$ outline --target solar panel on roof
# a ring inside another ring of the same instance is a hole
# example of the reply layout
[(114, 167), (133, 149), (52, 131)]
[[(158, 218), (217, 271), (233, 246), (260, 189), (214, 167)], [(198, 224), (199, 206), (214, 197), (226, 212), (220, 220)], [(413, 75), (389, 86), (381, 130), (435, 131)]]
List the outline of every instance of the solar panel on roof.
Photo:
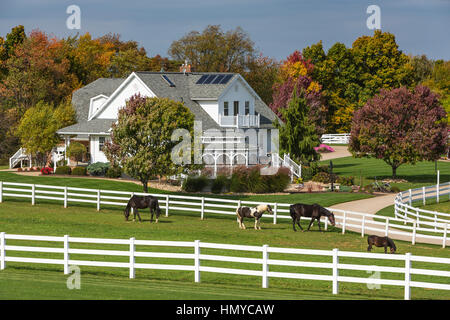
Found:
[(195, 83), (198, 84), (203, 84), (203, 83), (206, 79), (207, 77), (208, 79), (208, 75), (205, 75), (201, 76), (201, 78)]
[(213, 84), (219, 84), (221, 80), (226, 76), (224, 75), (218, 75), (214, 80), (212, 83)]
[(227, 75), (226, 74), (222, 80), (221, 80), (219, 84), (224, 84), (228, 83), (228, 81), (234, 76), (230, 74)]
[(204, 84), (210, 84), (217, 75), (215, 74), (211, 75), (210, 74), (203, 83)]
[(163, 79), (168, 83), (170, 87), (175, 87), (175, 85), (166, 75), (162, 75)]

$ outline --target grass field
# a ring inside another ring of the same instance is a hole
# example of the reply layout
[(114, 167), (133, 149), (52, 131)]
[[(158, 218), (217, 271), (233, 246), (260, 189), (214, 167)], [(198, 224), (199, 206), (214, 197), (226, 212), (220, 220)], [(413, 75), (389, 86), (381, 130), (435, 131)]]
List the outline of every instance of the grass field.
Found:
[[(256, 296), (261, 299), (403, 299), (403, 287), (383, 286), (375, 291), (362, 284), (340, 283), (340, 294), (336, 296), (331, 295), (331, 282), (283, 279), (270, 279), (270, 288), (261, 289), (261, 279), (257, 277), (230, 275), (211, 273), (202, 273), (202, 283), (193, 283), (193, 272), (150, 270), (136, 270), (136, 279), (128, 279), (128, 269), (81, 267), (81, 290), (68, 290), (66, 286), (67, 276), (63, 275), (61, 266), (12, 263), (8, 262), (5, 270), (0, 273), (0, 299), (251, 299)], [(76, 237), (129, 238), (156, 240), (197, 240), (219, 243), (260, 245), (267, 244), (271, 246), (320, 249), (338, 248), (342, 250), (364, 252), (367, 246), (366, 240), (353, 233), (341, 234), (340, 229), (330, 227), (328, 232), (319, 233), (315, 224), (310, 232), (293, 232), (289, 220), (281, 221), (275, 226), (270, 219), (262, 219), (262, 230), (258, 231), (251, 228), (240, 230), (233, 216), (210, 215), (206, 220), (200, 220), (198, 215), (185, 212), (171, 212), (169, 217), (161, 217), (159, 224), (150, 224), (148, 214), (143, 215), (143, 223), (125, 222), (120, 209), (107, 208), (97, 212), (94, 207), (78, 206), (65, 209), (59, 204), (42, 203), (32, 206), (27, 202), (7, 199), (0, 206), (0, 230), (9, 233), (60, 236), (66, 234)], [(419, 255), (450, 257), (450, 251), (436, 246), (420, 244), (412, 246), (408, 243), (396, 242), (399, 253), (409, 252)], [(450, 292), (412, 288), (413, 299), (450, 299)], [(210, 261), (204, 261), (202, 265), (257, 269), (256, 265)], [(172, 263), (176, 264), (189, 263), (171, 259), (141, 258), (135, 262)], [(331, 274), (331, 270), (321, 269), (295, 268), (296, 272)], [(364, 277), (371, 276), (365, 272), (344, 270), (339, 274)], [(301, 257), (307, 261), (331, 262), (329, 257)], [(49, 253), (17, 253), (23, 256), (57, 257)], [(341, 258), (341, 263), (374, 263), (352, 258)], [(294, 267), (271, 266), (272, 271), (292, 272)], [(108, 261), (127, 261), (126, 257), (107, 257), (96, 256), (96, 259), (104, 259)], [(382, 273), (382, 278), (401, 279), (401, 275)], [(120, 249), (120, 247), (108, 245), (94, 245), (98, 249)], [(90, 255), (71, 255), (71, 259), (93, 259)], [(399, 261), (384, 261), (382, 265), (403, 266)], [(206, 254), (227, 254), (213, 249), (204, 249)], [(413, 267), (424, 268), (432, 266), (425, 263), (414, 263)], [(422, 281), (430, 277), (413, 275), (413, 280)], [(91, 248), (93, 244), (79, 244), (70, 247)], [(282, 254), (271, 254), (271, 259), (287, 258)], [(168, 248), (164, 251), (185, 252), (186, 249)], [(26, 244), (22, 241), (8, 240), (8, 244)], [(259, 257), (257, 253), (247, 253), (247, 257)], [(436, 280), (447, 284), (450, 280), (443, 278)], [(374, 251), (382, 253), (381, 247)], [(251, 222), (247, 220), (247, 226), (251, 227)], [(53, 244), (43, 242), (46, 247)], [(287, 255), (291, 260), (297, 257)], [(143, 246), (142, 251), (150, 249)]]
[[(8, 263), (7, 268), (0, 273), (0, 299), (255, 299), (355, 299), (403, 299), (403, 287), (383, 286), (379, 289), (370, 289), (364, 284), (341, 283), (339, 295), (331, 295), (331, 283), (324, 281), (281, 279), (270, 279), (268, 289), (261, 289), (261, 279), (257, 277), (207, 273), (202, 273), (202, 283), (194, 283), (194, 272), (150, 270), (136, 270), (136, 279), (128, 279), (128, 269), (81, 267), (81, 290), (69, 290), (66, 286), (67, 277), (63, 274), (61, 266)], [(206, 242), (259, 245), (267, 244), (271, 246), (329, 250), (335, 248), (348, 251), (366, 252), (367, 241), (351, 231), (342, 235), (340, 229), (329, 226), (329, 232), (319, 233), (316, 224), (309, 233), (293, 232), (290, 220), (279, 219), (275, 226), (269, 218), (262, 218), (262, 230), (256, 231), (251, 228), (240, 230), (234, 217), (210, 214), (202, 222), (198, 214), (176, 211), (170, 213), (169, 217), (161, 217), (159, 224), (150, 224), (148, 214), (143, 214), (144, 223), (124, 222), (121, 208), (103, 207), (98, 213), (93, 205), (70, 205), (65, 210), (61, 204), (38, 200), (32, 207), (29, 200), (15, 200), (5, 197), (5, 201), (0, 206), (0, 230), (8, 233), (61, 236), (65, 234), (76, 237), (127, 238), (154, 240), (200, 240)], [(0, 175), (0, 181), (4, 181), (127, 191), (142, 191), (141, 186), (128, 182), (68, 177), (24, 176), (2, 171)], [(335, 193), (272, 195), (222, 195), (213, 197), (259, 201), (292, 203), (296, 202), (311, 203), (317, 202), (324, 206), (371, 197), (368, 193)], [(363, 185), (369, 183), (375, 176), (380, 179), (390, 175), (390, 168), (381, 161), (372, 159), (355, 159), (351, 158), (333, 159), (334, 172), (345, 175), (354, 175), (358, 184), (360, 172), (364, 179)], [(398, 171), (399, 177), (409, 181), (399, 185), (403, 189), (435, 183), (434, 163), (423, 163), (413, 166), (401, 166)], [(396, 241), (399, 254), (410, 252), (415, 255), (433, 256), (450, 258), (450, 251), (437, 246)], [(450, 299), (449, 291), (412, 288), (412, 299)], [(271, 266), (270, 271), (278, 271), (330, 274), (332, 270)], [(202, 265), (255, 269), (256, 265), (210, 261), (204, 261)], [(450, 180), (450, 164), (438, 162), (442, 182)], [(178, 260), (140, 258), (139, 262), (172, 263), (177, 264), (188, 263)], [(370, 277), (365, 271), (341, 270), (340, 275)], [(305, 261), (331, 262), (329, 257), (301, 257)], [(353, 258), (341, 258), (340, 263), (375, 263)], [(126, 261), (126, 257), (96, 257), (97, 260)], [(413, 268), (437, 268), (432, 264), (414, 262)], [(381, 278), (402, 279), (401, 275), (383, 272)], [(383, 265), (403, 267), (400, 262), (379, 260)], [(271, 254), (272, 259), (282, 258), (297, 259), (291, 255)], [(412, 281), (427, 281), (429, 276), (413, 275)], [(71, 255), (71, 259), (93, 259), (90, 255)], [(96, 245), (96, 249), (121, 249), (116, 246)], [(447, 278), (432, 277), (436, 282), (449, 283)], [(28, 245), (23, 242), (9, 240), (8, 244)], [(212, 249), (201, 253), (226, 254)], [(95, 245), (78, 244), (78, 248), (90, 248)], [(24, 256), (36, 257), (37, 253), (19, 253)], [(151, 193), (171, 193), (151, 188)], [(450, 271), (450, 266), (441, 266), (442, 270)], [(260, 257), (256, 254), (247, 253), (247, 257)], [(373, 251), (382, 253), (382, 248), (377, 248)], [(51, 253), (38, 256), (52, 257)], [(251, 227), (251, 222), (247, 220), (247, 227)], [(52, 243), (40, 243), (50, 247)], [(147, 247), (138, 250), (151, 250)], [(183, 249), (171, 249), (179, 252)]]
[[(350, 176), (355, 176), (355, 184), (359, 185), (361, 180), (363, 186), (369, 184), (374, 181), (375, 177), (379, 180), (384, 179), (388, 179), (392, 177), (392, 169), (383, 160), (371, 158), (361, 158), (345, 157), (343, 158), (333, 159), (333, 172), (339, 175)], [(440, 181), (441, 183), (450, 181), (450, 162), (446, 162), (438, 161), (437, 163), (424, 161), (420, 162), (415, 165), (401, 165), (397, 170), (397, 178), (406, 180), (409, 182), (395, 183), (391, 183), (392, 186), (396, 185), (402, 190), (406, 190), (410, 188), (414, 188), (436, 184), (436, 173), (435, 168), (440, 171)], [(330, 161), (322, 161), (321, 165), (328, 165)]]

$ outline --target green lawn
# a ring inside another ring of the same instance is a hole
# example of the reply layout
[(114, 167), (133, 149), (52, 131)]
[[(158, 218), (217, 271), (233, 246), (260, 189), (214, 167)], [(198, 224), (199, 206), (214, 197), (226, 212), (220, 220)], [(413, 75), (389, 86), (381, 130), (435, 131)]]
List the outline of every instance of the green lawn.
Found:
[[(360, 176), (362, 179), (362, 186), (367, 185), (374, 181), (375, 177), (379, 180), (392, 177), (392, 169), (383, 160), (371, 158), (361, 158), (345, 157), (343, 158), (333, 159), (333, 172), (339, 175), (350, 176), (355, 176), (355, 184), (360, 184)], [(396, 183), (390, 185), (396, 185), (402, 190), (436, 184), (436, 179), (435, 162), (425, 162), (420, 162), (415, 165), (402, 165), (397, 170), (397, 178), (407, 180), (407, 183)], [(440, 181), (441, 183), (450, 181), (450, 162), (437, 161), (437, 168), (440, 172)], [(322, 161), (321, 165), (328, 165), (330, 161)]]
[[(336, 296), (331, 295), (331, 282), (271, 278), (269, 289), (261, 289), (261, 278), (255, 277), (202, 272), (202, 283), (194, 283), (193, 272), (152, 270), (136, 270), (136, 279), (128, 279), (128, 269), (92, 267), (81, 267), (81, 290), (67, 290), (66, 285), (67, 276), (63, 275), (61, 266), (16, 263), (8, 262), (5, 270), (0, 273), (0, 299), (7, 299), (249, 299), (256, 296), (263, 299), (403, 299), (403, 287), (383, 286), (377, 290), (371, 290), (364, 284), (340, 283), (340, 294)], [(148, 214), (142, 214), (144, 223), (124, 222), (121, 208), (102, 209), (99, 213), (92, 207), (74, 206), (64, 209), (61, 204), (42, 203), (32, 206), (28, 202), (6, 199), (0, 206), (0, 231), (10, 233), (60, 236), (66, 234), (76, 237), (127, 238), (158, 240), (181, 240), (192, 241), (198, 239), (205, 242), (260, 245), (267, 244), (271, 246), (320, 249), (329, 250), (335, 248), (342, 250), (366, 252), (367, 242), (360, 235), (348, 232), (343, 236), (339, 229), (330, 226), (329, 231), (320, 234), (315, 224), (310, 232), (293, 232), (290, 220), (280, 220), (275, 226), (269, 218), (262, 219), (262, 231), (253, 230), (251, 221), (246, 222), (248, 229), (240, 231), (234, 217), (210, 214), (203, 222), (196, 214), (185, 212), (170, 212), (169, 217), (161, 217), (159, 224), (150, 224)], [(450, 258), (450, 251), (433, 245), (418, 244), (413, 246), (406, 242), (396, 241), (399, 253), (410, 252), (417, 255), (437, 256)], [(450, 299), (450, 293), (442, 290), (429, 290), (414, 288), (411, 295), (415, 299)], [(270, 270), (277, 271), (331, 274), (331, 270), (291, 267), (271, 266)], [(331, 257), (310, 257), (271, 253), (271, 259), (301, 259), (308, 261), (331, 262)], [(202, 265), (253, 269), (258, 270), (258, 265), (227, 262), (202, 261)], [(137, 258), (136, 262), (184, 264), (191, 264), (192, 261), (156, 258)], [(71, 248), (89, 248), (127, 250), (126, 246), (83, 244), (71, 244)], [(201, 249), (204, 254), (230, 254), (251, 257), (260, 257), (258, 253), (226, 252), (214, 249)], [(190, 249), (137, 247), (139, 251), (154, 250), (188, 253)], [(341, 270), (340, 275), (370, 277), (365, 271)], [(340, 263), (354, 263), (373, 264), (376, 262), (350, 258), (341, 258)], [(56, 254), (15, 252), (22, 256), (61, 257)], [(127, 257), (115, 257), (95, 256), (99, 260), (128, 262)], [(402, 279), (402, 275), (382, 272), (382, 278)], [(403, 267), (401, 262), (379, 260), (383, 265)], [(71, 255), (71, 259), (94, 259), (92, 255)], [(26, 241), (8, 240), (9, 245), (30, 245)], [(425, 263), (412, 263), (415, 268), (438, 267)], [(413, 275), (413, 280), (426, 281), (430, 276)], [(34, 245), (56, 246), (52, 243), (39, 242)], [(435, 280), (450, 284), (450, 279), (442, 278)], [(439, 266), (445, 270), (450, 271), (450, 266)], [(380, 247), (373, 252), (383, 252)]]

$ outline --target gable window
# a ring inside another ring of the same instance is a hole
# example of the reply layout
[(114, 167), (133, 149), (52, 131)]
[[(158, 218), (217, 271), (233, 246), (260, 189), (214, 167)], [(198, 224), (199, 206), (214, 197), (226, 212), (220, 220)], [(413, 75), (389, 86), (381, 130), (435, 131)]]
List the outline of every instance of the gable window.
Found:
[(235, 116), (239, 114), (239, 101), (234, 101), (234, 114)]
[(229, 108), (228, 103), (226, 100), (224, 103), (224, 110), (223, 112), (224, 116), (228, 116), (229, 114)]
[(99, 137), (99, 151), (102, 151), (104, 147), (105, 141), (105, 137)]
[(250, 105), (249, 101), (245, 101), (245, 115), (249, 115), (250, 111)]

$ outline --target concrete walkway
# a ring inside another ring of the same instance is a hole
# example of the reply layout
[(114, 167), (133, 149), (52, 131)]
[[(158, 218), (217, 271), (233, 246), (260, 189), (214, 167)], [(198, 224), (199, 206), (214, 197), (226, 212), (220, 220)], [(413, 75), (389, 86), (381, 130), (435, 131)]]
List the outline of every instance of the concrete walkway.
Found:
[[(338, 209), (370, 214), (371, 215), (375, 215), (380, 210), (389, 206), (393, 205), (396, 194), (379, 195), (372, 198), (359, 200), (337, 204), (330, 207), (332, 209)], [(374, 224), (372, 219), (366, 217), (365, 221), (365, 235), (372, 235), (385, 236), (385, 230), (383, 226), (379, 224)], [(412, 242), (412, 231), (401, 229), (396, 229), (389, 226), (389, 231), (407, 232), (408, 235), (389, 233), (389, 237), (395, 240), (400, 240), (408, 242)], [(442, 240), (429, 238), (417, 233), (416, 236), (416, 243), (424, 243), (442, 245)], [(361, 233), (361, 226), (346, 226), (346, 230), (355, 231), (353, 232)], [(345, 214), (347, 219), (355, 218), (360, 220), (361, 216), (349, 213)], [(334, 212), (335, 216), (343, 217), (343, 212)], [(366, 229), (368, 227), (379, 229), (379, 231), (367, 230)], [(349, 221), (349, 223), (360, 225), (360, 222), (354, 221)], [(450, 244), (450, 239), (447, 240), (447, 245)], [(338, 220), (342, 222), (342, 219)]]
[(321, 157), (320, 159), (321, 161), (334, 159), (337, 158), (346, 157), (351, 156), (351, 154), (348, 150), (348, 146), (347, 145), (344, 145), (340, 146), (332, 146), (332, 148), (336, 151), (327, 153), (321, 153)]

